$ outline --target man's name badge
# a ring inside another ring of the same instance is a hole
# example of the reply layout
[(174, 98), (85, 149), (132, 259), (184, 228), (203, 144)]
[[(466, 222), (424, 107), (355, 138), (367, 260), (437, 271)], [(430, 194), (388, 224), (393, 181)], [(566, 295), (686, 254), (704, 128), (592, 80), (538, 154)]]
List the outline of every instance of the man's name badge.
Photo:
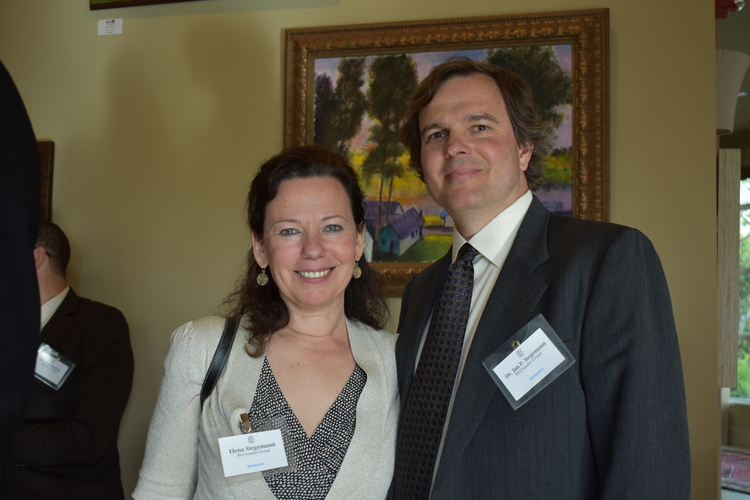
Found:
[(543, 316), (539, 314), (522, 328), (499, 348), (484, 360), (482, 364), (515, 411), (552, 382), (575, 363), (575, 360), (565, 345)]
[(53, 349), (46, 343), (42, 343), (38, 349), (36, 362), (35, 377), (57, 391), (61, 387), (75, 366), (75, 363), (66, 358)]
[(281, 429), (237, 435), (218, 439), (223, 469), (225, 477), (229, 477), (283, 467), (288, 465)]

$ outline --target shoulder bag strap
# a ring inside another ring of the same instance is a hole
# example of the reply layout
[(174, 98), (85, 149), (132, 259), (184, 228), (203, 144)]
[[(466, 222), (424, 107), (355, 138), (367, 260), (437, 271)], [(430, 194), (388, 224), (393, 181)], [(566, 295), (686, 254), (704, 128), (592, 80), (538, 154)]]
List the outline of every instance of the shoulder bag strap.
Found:
[(239, 322), (237, 317), (228, 317), (222, 335), (204, 380), (200, 396), (200, 406), (202, 412), (203, 403), (212, 392), (225, 365), (235, 337)]

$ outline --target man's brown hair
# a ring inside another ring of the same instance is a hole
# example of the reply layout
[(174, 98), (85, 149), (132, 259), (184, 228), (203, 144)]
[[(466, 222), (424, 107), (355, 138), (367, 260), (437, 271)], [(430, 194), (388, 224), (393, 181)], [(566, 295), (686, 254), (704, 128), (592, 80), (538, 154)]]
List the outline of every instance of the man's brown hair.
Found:
[(60, 227), (53, 223), (48, 221), (41, 221), (38, 235), (35, 247), (43, 247), (49, 258), (51, 270), (56, 274), (65, 277), (67, 268), (70, 258), (70, 245), (66, 236)]
[(424, 180), (421, 162), (421, 139), (419, 113), (429, 104), (443, 84), (452, 77), (479, 74), (489, 76), (495, 82), (502, 97), (513, 128), (516, 141), (519, 146), (533, 146), (533, 152), (525, 174), (529, 188), (533, 190), (542, 185), (546, 162), (546, 157), (554, 145), (555, 137), (555, 129), (551, 124), (541, 119), (530, 86), (515, 73), (495, 65), (474, 61), (465, 57), (454, 57), (433, 68), (428, 75), (418, 86), (415, 92), (407, 102), (407, 113), (401, 129), (401, 139), (410, 154), (410, 164), (417, 172), (420, 179)]

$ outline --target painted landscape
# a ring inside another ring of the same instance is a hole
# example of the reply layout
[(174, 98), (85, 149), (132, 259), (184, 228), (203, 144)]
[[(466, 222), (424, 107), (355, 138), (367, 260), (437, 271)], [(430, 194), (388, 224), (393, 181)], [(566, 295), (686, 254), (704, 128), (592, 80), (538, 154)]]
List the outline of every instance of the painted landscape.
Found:
[(399, 141), (398, 130), (404, 108), (403, 103), (432, 67), (458, 55), (499, 65), (515, 72), (524, 78), (531, 87), (543, 116), (557, 127), (557, 141), (548, 161), (544, 185), (534, 193), (551, 211), (572, 215), (572, 45), (554, 45), (443, 52), (431, 52), (339, 58), (315, 59), (314, 141), (346, 155), (358, 173), (368, 198), (366, 205), (367, 242), (366, 257), (370, 262), (432, 262), (445, 254), (452, 242), (453, 222), (446, 212), (431, 199), (423, 183), (408, 166), (409, 155)]

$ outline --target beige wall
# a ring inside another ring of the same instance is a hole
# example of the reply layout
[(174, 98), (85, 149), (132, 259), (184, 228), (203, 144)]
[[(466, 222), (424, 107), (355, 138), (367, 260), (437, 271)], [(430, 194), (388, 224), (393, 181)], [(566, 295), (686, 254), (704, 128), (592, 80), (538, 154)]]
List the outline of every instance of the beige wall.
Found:
[[(72, 283), (81, 294), (119, 307), (129, 320), (136, 359), (135, 387), (119, 433), (125, 489), (134, 487), (171, 330), (188, 320), (213, 313), (235, 279), (248, 243), (241, 215), (245, 190), (258, 162), (281, 148), (283, 121), (283, 28), (608, 7), (611, 21), (611, 219), (616, 222), (636, 226), (652, 238), (662, 258), (672, 292), (685, 369), (693, 461), (693, 499), (718, 498), (719, 393), (716, 383), (716, 306), (714, 120), (714, 24), (712, 0), (540, 0), (530, 3), (477, 0), (466, 2), (435, 0), (214, 0), (91, 12), (85, 0), (7, 0), (0, 2), (0, 57), (16, 80), (39, 138), (57, 142), (52, 218), (66, 230), (73, 242)], [(97, 37), (98, 18), (124, 17), (123, 35)]]

